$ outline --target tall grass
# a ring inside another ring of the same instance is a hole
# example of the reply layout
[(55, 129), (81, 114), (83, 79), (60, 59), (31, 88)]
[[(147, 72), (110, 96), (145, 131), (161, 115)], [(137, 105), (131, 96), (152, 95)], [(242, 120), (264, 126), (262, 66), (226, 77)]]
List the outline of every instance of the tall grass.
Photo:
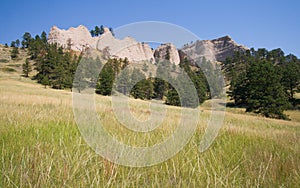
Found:
[[(292, 121), (273, 120), (257, 116), (248, 115), (238, 110), (230, 109), (226, 113), (224, 124), (220, 133), (210, 148), (205, 153), (200, 153), (197, 149), (210, 114), (208, 109), (209, 105), (203, 104), (202, 113), (196, 133), (185, 148), (172, 158), (160, 164), (151, 167), (137, 168), (126, 167), (114, 164), (99, 156), (89, 147), (80, 134), (73, 117), (70, 92), (45, 89), (29, 80), (16, 78), (2, 78), (0, 80), (0, 175), (0, 187), (205, 187), (300, 187), (300, 133), (299, 112), (290, 112)], [(99, 115), (102, 119), (108, 131), (119, 139), (126, 143), (135, 143), (137, 139), (146, 139), (146, 141), (161, 141), (172, 132), (176, 119), (179, 115), (179, 110), (174, 107), (169, 107), (165, 122), (154, 134), (144, 137), (136, 136), (131, 132), (120, 127), (113, 115), (110, 105), (110, 97), (96, 96), (97, 104), (102, 106), (98, 109)], [(148, 114), (147, 102), (132, 100), (132, 108), (134, 115), (143, 118)]]

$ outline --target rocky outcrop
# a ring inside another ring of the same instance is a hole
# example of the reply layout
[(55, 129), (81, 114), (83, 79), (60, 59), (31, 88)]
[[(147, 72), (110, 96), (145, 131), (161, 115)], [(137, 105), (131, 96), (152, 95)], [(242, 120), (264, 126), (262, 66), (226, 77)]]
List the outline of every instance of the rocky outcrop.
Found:
[(66, 49), (70, 49), (76, 51), (84, 51), (90, 48), (99, 50), (104, 52), (108, 57), (112, 57), (123, 58), (127, 57), (129, 61), (145, 61), (145, 60), (153, 62), (154, 60), (153, 52), (148, 44), (138, 42), (134, 39), (130, 37), (127, 37), (121, 40), (114, 37), (107, 27), (104, 29), (104, 33), (100, 36), (92, 37), (88, 29), (84, 26), (81, 25), (76, 28), (71, 27), (70, 29), (66, 30), (60, 29), (55, 26), (52, 27), (48, 37), (48, 43), (56, 43)]
[(180, 59), (179, 54), (177, 49), (174, 45), (170, 43), (165, 43), (167, 44), (163, 44), (156, 49), (154, 53), (154, 57), (159, 60), (168, 60), (176, 65), (178, 65), (180, 63)]
[(137, 42), (136, 40), (130, 37), (125, 37), (125, 38), (121, 40), (114, 37), (111, 32), (104, 32), (106, 33), (102, 34), (97, 42), (96, 48), (101, 51), (105, 51), (109, 56), (114, 57), (123, 58), (127, 57), (129, 61), (143, 61), (148, 60), (146, 61), (154, 62), (154, 58), (152, 49), (151, 48), (148, 44), (144, 43)]
[(99, 39), (91, 37), (89, 30), (85, 27), (81, 25), (76, 28), (71, 27), (70, 29), (66, 30), (62, 30), (55, 26), (52, 27), (49, 34), (48, 38), (48, 42), (51, 43), (56, 43), (64, 48), (68, 48), (75, 51), (83, 51), (88, 48), (95, 47), (95, 43)]
[(153, 52), (150, 46), (145, 43), (137, 42), (134, 38), (126, 37), (123, 39), (119, 39), (115, 38), (108, 28), (104, 28), (104, 32), (101, 36), (92, 37), (88, 29), (84, 26), (81, 25), (76, 28), (71, 27), (70, 29), (66, 30), (60, 29), (55, 26), (52, 27), (48, 37), (48, 43), (56, 43), (64, 48), (80, 52), (85, 51), (88, 49), (96, 49), (102, 52), (105, 57), (110, 57), (123, 58), (127, 57), (129, 61), (133, 61), (137, 62), (146, 60), (154, 63), (156, 57), (158, 61), (167, 59), (171, 62), (177, 65), (186, 57), (190, 59), (192, 63), (201, 62), (203, 57), (213, 62), (223, 62), (228, 57), (233, 55), (235, 51), (240, 51), (242, 52), (249, 49), (241, 45), (237, 44), (228, 36), (227, 36), (212, 40), (199, 40), (191, 44), (188, 44), (178, 51), (176, 47), (170, 43), (164, 44), (160, 46)]
[(201, 60), (204, 56), (207, 60), (214, 62), (216, 61), (221, 62), (225, 61), (227, 57), (234, 55), (235, 51), (245, 52), (248, 48), (245, 47), (236, 43), (229, 36), (225, 36), (217, 39), (211, 40), (199, 40), (189, 45), (186, 45), (180, 50), (190, 58), (196, 61), (197, 61)]

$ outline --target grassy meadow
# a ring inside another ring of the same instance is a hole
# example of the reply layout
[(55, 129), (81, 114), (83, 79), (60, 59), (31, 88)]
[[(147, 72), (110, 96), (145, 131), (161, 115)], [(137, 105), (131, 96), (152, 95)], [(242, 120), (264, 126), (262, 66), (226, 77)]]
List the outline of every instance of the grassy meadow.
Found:
[[(160, 164), (154, 166), (139, 168), (121, 166), (110, 162), (95, 153), (87, 144), (82, 137), (75, 123), (72, 108), (72, 97), (70, 91), (47, 89), (31, 80), (20, 76), (20, 68), (16, 62), (13, 73), (4, 69), (10, 64), (6, 62), (0, 64), (0, 187), (300, 187), (300, 111), (288, 111), (291, 121), (269, 119), (251, 114), (247, 114), (241, 109), (227, 108), (224, 124), (218, 136), (210, 148), (202, 154), (197, 148), (203, 134), (210, 115), (209, 102), (201, 107), (202, 112), (196, 132), (188, 144), (174, 157)], [(166, 136), (171, 134), (180, 111), (174, 107), (168, 107), (167, 115), (162, 126), (155, 131), (153, 136), (136, 136), (127, 130), (119, 128), (120, 124), (114, 119), (110, 104), (111, 97), (96, 96), (96, 101), (101, 107), (97, 108), (99, 114), (108, 130), (122, 141), (130, 143), (137, 139), (145, 138), (160, 142)], [(148, 116), (147, 102), (133, 99), (130, 103), (134, 115), (142, 118)]]

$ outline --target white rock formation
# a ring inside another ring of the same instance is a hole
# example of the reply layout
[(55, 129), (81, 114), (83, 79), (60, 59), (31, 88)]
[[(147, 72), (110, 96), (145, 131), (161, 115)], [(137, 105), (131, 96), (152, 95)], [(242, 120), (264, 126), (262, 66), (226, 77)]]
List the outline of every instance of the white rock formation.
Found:
[(104, 50), (108, 51), (109, 55), (113, 57), (116, 57), (123, 58), (127, 57), (129, 61), (143, 61), (147, 60), (151, 62), (154, 62), (154, 58), (152, 50), (148, 44), (138, 42), (134, 39), (130, 37), (125, 37), (125, 38), (121, 40), (114, 37), (111, 32), (107, 31), (99, 37), (99, 39), (97, 42), (96, 48), (101, 51), (105, 51)]
[(189, 57), (197, 62), (200, 58), (200, 60), (204, 57), (212, 62), (216, 61), (221, 62), (225, 61), (227, 57), (234, 55), (235, 50), (236, 51), (244, 51), (249, 49), (245, 47), (236, 43), (229, 36), (225, 36), (217, 39), (211, 40), (201, 40), (197, 41), (192, 44), (188, 45), (186, 45), (180, 50), (183, 52)]
[(70, 29), (66, 30), (62, 30), (55, 26), (52, 27), (49, 34), (48, 38), (48, 42), (51, 43), (56, 43), (64, 48), (69, 48), (75, 51), (83, 51), (87, 48), (91, 47), (95, 47), (95, 43), (97, 39), (92, 38), (88, 29), (81, 25), (76, 28), (71, 27)]
[(89, 48), (96, 49), (103, 51), (110, 57), (124, 58), (127, 57), (129, 61), (143, 61), (147, 60), (153, 62), (154, 60), (153, 52), (148, 44), (141, 43), (130, 37), (127, 37), (121, 40), (114, 37), (108, 28), (104, 28), (104, 33), (100, 36), (92, 37), (88, 29), (84, 26), (81, 25), (76, 28), (71, 27), (70, 29), (66, 30), (60, 29), (55, 26), (52, 27), (48, 37), (48, 43), (56, 43), (64, 48), (69, 49), (76, 51), (84, 51)]
[(56, 43), (64, 48), (76, 51), (84, 51), (88, 49), (96, 49), (103, 52), (104, 56), (111, 57), (123, 58), (127, 57), (129, 61), (133, 61), (138, 62), (148, 60), (146, 61), (154, 62), (154, 57), (160, 59), (167, 59), (168, 53), (171, 62), (177, 65), (183, 57), (187, 57), (194, 61), (195, 64), (199, 59), (201, 63), (203, 57), (213, 62), (222, 62), (228, 57), (233, 55), (235, 51), (244, 51), (249, 49), (241, 45), (237, 44), (228, 36), (227, 36), (212, 40), (200, 40), (188, 45), (185, 45), (180, 51), (180, 55), (174, 45), (170, 43), (159, 46), (154, 53), (148, 44), (138, 42), (134, 39), (130, 37), (126, 37), (123, 39), (118, 39), (114, 37), (108, 28), (104, 28), (104, 33), (100, 36), (92, 37), (88, 29), (84, 26), (81, 25), (76, 28), (71, 27), (70, 29), (66, 30), (60, 29), (55, 26), (52, 27), (48, 37), (48, 43)]
[[(180, 59), (178, 51), (175, 45), (174, 45), (170, 43), (165, 43), (167, 44), (163, 44), (156, 49), (154, 53), (154, 57), (160, 60), (164, 60), (169, 58), (169, 61), (177, 65), (180, 63)], [(167, 57), (168, 56), (170, 57)]]

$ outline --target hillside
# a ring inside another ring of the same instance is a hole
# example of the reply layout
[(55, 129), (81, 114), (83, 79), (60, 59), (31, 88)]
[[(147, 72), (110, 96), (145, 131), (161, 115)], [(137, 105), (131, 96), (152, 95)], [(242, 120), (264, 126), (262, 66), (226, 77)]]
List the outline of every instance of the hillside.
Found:
[(12, 48), (10, 47), (6, 48), (5, 46), (0, 44), (0, 66), (1, 74), (8, 75), (14, 75), (18, 77), (22, 74), (22, 64), (26, 61), (24, 60), (28, 57), (27, 52), (27, 50), (24, 50), (20, 49), (19, 52), (20, 53), (16, 59), (14, 60), (10, 59), (12, 58), (10, 57)]
[[(13, 67), (17, 71), (13, 73), (0, 69), (0, 118), (1, 172), (0, 187), (7, 187), (19, 186), (23, 187), (36, 186), (41, 187), (64, 186), (92, 186), (99, 187), (108, 186), (151, 187), (155, 186), (162, 187), (226, 186), (241, 187), (266, 186), (276, 187), (280, 186), (293, 187), (300, 184), (299, 172), (300, 168), (300, 123), (299, 112), (289, 111), (292, 121), (286, 121), (269, 119), (254, 115), (245, 114), (241, 109), (227, 108), (224, 124), (218, 136), (212, 146), (205, 153), (198, 153), (197, 147), (210, 115), (209, 100), (200, 107), (202, 111), (196, 133), (192, 138), (187, 146), (177, 155), (161, 164), (145, 168), (131, 168), (114, 164), (97, 155), (82, 138), (73, 118), (71, 91), (47, 89), (31, 80), (20, 76), (20, 69), (15, 67), (22, 62), (18, 61), (14, 64), (13, 62), (1, 63), (1, 67)], [(178, 107), (167, 107), (168, 114), (164, 123), (152, 133), (147, 133), (146, 137), (121, 128), (114, 118), (110, 103), (111, 98), (97, 95), (96, 98), (98, 115), (103, 118), (104, 125), (108, 131), (118, 139), (129, 144), (140, 143), (141, 139), (145, 145), (164, 140), (173, 130), (180, 112)], [(131, 99), (130, 104), (136, 117), (142, 118), (148, 116), (148, 102), (139, 100)]]
[[(206, 100), (198, 108), (201, 112), (195, 133), (184, 148), (176, 155), (162, 163), (144, 168), (127, 167), (113, 163), (98, 155), (89, 145), (76, 123), (74, 118), (71, 88), (67, 87), (56, 90), (42, 85), (31, 79), (38, 72), (32, 72), (29, 79), (22, 76), (22, 65), (28, 57), (28, 49), (19, 49), (18, 59), (12, 60), (10, 56), (11, 48), (0, 45), (0, 134), (1, 156), (0, 187), (53, 187), (57, 186), (78, 187), (177, 187), (244, 187), (293, 187), (300, 184), (300, 122), (300, 113), (296, 110), (286, 110), (285, 114), (289, 115), (290, 121), (272, 119), (253, 113), (246, 113), (244, 108), (227, 107), (222, 128), (210, 148), (203, 153), (198, 150), (200, 142), (210, 120), (213, 99)], [(182, 116), (181, 107), (163, 105), (161, 100), (151, 99), (144, 100), (129, 98), (130, 113), (141, 122), (147, 120), (152, 112), (149, 107), (151, 102), (166, 107), (166, 115), (159, 127), (150, 132), (144, 133), (137, 133), (126, 128), (120, 123), (115, 115), (112, 105), (112, 96), (95, 95), (95, 103), (98, 116), (101, 120), (106, 131), (114, 138), (126, 144), (139, 147), (150, 147), (162, 142), (173, 135)], [(244, 50), (244, 47), (236, 45), (232, 39), (225, 37), (214, 41), (198, 42), (184, 47), (191, 52), (199, 48), (204, 49), (207, 44), (214, 52), (213, 58), (221, 58), (236, 50)], [(65, 59), (76, 53), (65, 53), (57, 47), (45, 44), (52, 56), (45, 56), (44, 62), (51, 62), (60, 68), (57, 59), (64, 63), (69, 64)], [(181, 51), (177, 52), (175, 47), (171, 44), (164, 44), (155, 51), (151, 51), (153, 56), (165, 58), (171, 55), (188, 55)], [(110, 34), (110, 47), (116, 47), (115, 52), (124, 43)], [(191, 67), (187, 64), (181, 64), (194, 76), (202, 76), (195, 66)], [(110, 59), (112, 67), (121, 67), (125, 60)], [(155, 64), (151, 64), (144, 73), (149, 74), (159, 69)], [(144, 69), (144, 63), (133, 64), (135, 68)], [(193, 56), (195, 60), (202, 57), (200, 53)], [(140, 43), (129, 49), (138, 48), (144, 44)], [(221, 102), (214, 109), (225, 106)], [(294, 95), (299, 100), (299, 92)], [(163, 72), (168, 69), (161, 67)], [(62, 68), (57, 73), (63, 73)], [(111, 71), (109, 76), (116, 73)], [(177, 62), (178, 58), (171, 58)], [(51, 76), (57, 72), (50, 72)], [(105, 42), (102, 47), (106, 49)], [(94, 65), (92, 60), (89, 65)], [(175, 66), (173, 73), (177, 71)], [(62, 76), (57, 74), (55, 78)], [(272, 57), (268, 58), (278, 61)], [(139, 58), (144, 57), (143, 53)]]

